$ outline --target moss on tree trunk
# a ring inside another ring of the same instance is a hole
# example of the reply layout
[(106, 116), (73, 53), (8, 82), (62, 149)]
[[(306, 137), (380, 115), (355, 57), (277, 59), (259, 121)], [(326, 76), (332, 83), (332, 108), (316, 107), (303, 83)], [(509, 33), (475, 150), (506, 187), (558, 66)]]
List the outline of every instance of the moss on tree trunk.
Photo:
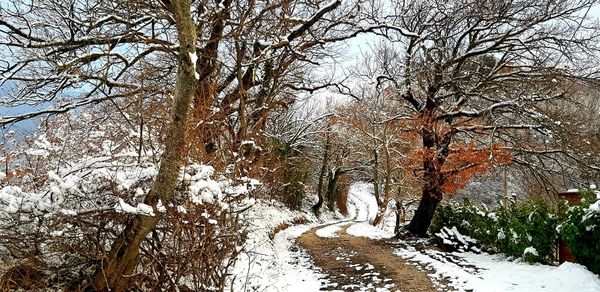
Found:
[[(175, 99), (174, 106), (167, 135), (165, 149), (161, 158), (160, 169), (151, 189), (143, 202), (154, 207), (160, 199), (163, 202), (169, 202), (174, 194), (181, 165), (186, 141), (185, 137), (187, 129), (187, 123), (190, 106), (193, 99), (196, 80), (195, 59), (196, 37), (195, 25), (190, 14), (191, 0), (172, 0), (170, 9), (176, 23), (180, 46), (178, 60), (178, 69), (175, 90)], [(149, 233), (155, 228), (162, 218), (161, 212), (155, 212), (157, 216), (148, 216), (136, 215), (129, 223), (113, 244), (107, 257), (103, 259), (102, 263), (97, 271), (91, 287), (87, 290), (108, 291), (125, 291), (128, 287), (128, 275), (132, 275), (138, 262), (140, 245)]]

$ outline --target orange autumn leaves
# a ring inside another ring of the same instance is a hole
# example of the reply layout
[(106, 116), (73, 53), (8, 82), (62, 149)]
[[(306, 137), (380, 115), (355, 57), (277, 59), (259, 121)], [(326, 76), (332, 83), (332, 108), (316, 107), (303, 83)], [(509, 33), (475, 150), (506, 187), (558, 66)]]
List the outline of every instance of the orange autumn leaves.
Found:
[(447, 155), (442, 155), (442, 147), (426, 149), (416, 149), (409, 155), (412, 159), (411, 164), (414, 170), (422, 170), (424, 161), (431, 161), (436, 171), (441, 174), (440, 182), (441, 184), (440, 188), (446, 195), (452, 195), (458, 190), (465, 187), (474, 175), (486, 173), (495, 165), (503, 165), (510, 164), (513, 159), (512, 154), (506, 151), (501, 143), (488, 143), (482, 141), (489, 141), (487, 137), (482, 133), (472, 133), (467, 137), (457, 135), (457, 129), (461, 127), (475, 127), (481, 125), (470, 119), (466, 118), (456, 119), (450, 124), (444, 121), (434, 121), (435, 113), (429, 116), (425, 114), (419, 118), (415, 118), (413, 121), (417, 129), (421, 131), (428, 129), (434, 133), (438, 141), (442, 141), (450, 135), (453, 142), (448, 146)]
[[(425, 112), (408, 114), (402, 114), (395, 112), (399, 107), (393, 98), (388, 98), (379, 109), (378, 113), (369, 115), (365, 114), (366, 105), (356, 104), (338, 109), (339, 116), (334, 123), (345, 123), (352, 133), (367, 133), (372, 136), (381, 136), (382, 139), (374, 139), (381, 143), (390, 142), (388, 146), (394, 150), (389, 152), (393, 157), (390, 162), (396, 166), (387, 167), (405, 174), (407, 179), (413, 184), (422, 178), (424, 170), (424, 161), (429, 161), (437, 175), (438, 179), (435, 183), (439, 189), (447, 195), (451, 195), (460, 189), (465, 187), (473, 176), (488, 172), (496, 165), (503, 165), (511, 163), (513, 158), (511, 154), (505, 150), (502, 144), (493, 142), (482, 132), (477, 133), (472, 132), (468, 135), (461, 135), (457, 129), (481, 126), (471, 119), (455, 119), (451, 122), (440, 120), (435, 120), (435, 113)], [(423, 131), (430, 131), (436, 140), (433, 147), (424, 149), (422, 139)], [(443, 140), (450, 137), (452, 142), (448, 145), (447, 152), (443, 150)], [(349, 135), (360, 140), (360, 135)], [(380, 122), (370, 120), (374, 118)], [(378, 130), (372, 129), (379, 126)], [(387, 148), (382, 146), (382, 150)]]
[(513, 158), (511, 154), (503, 150), (500, 144), (495, 144), (491, 146), (485, 145), (477, 146), (473, 141), (465, 143), (452, 143), (449, 148), (449, 153), (443, 161), (438, 160), (439, 155), (439, 151), (432, 149), (416, 149), (409, 154), (411, 162), (407, 167), (413, 168), (417, 173), (417, 170), (422, 170), (424, 160), (433, 161), (434, 167), (443, 175), (441, 189), (445, 194), (449, 195), (453, 194), (458, 190), (465, 187), (474, 175), (486, 173), (495, 165), (503, 165), (511, 163)]

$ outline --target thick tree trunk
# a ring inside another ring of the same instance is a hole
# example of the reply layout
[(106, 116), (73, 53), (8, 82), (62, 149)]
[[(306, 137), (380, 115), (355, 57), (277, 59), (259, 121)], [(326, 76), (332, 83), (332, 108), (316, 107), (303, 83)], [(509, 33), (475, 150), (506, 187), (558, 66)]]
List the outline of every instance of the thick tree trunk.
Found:
[[(444, 152), (439, 152), (433, 153), (428, 150), (423, 159), (424, 169), (422, 195), (419, 205), (412, 219), (407, 228), (412, 234), (419, 236), (425, 236), (433, 218), (437, 206), (443, 197), (443, 193), (441, 189), (443, 182), (443, 175), (440, 170), (442, 161), (439, 160), (440, 154), (444, 156)], [(432, 132), (424, 131), (423, 138), (423, 142), (427, 149), (431, 149), (432, 141), (438, 138), (431, 135)]]
[(428, 229), (431, 224), (437, 206), (442, 199), (442, 195), (440, 191), (433, 189), (424, 187), (421, 200), (417, 209), (411, 221), (407, 227), (408, 231), (415, 235), (425, 237)]
[[(163, 203), (169, 202), (174, 194), (181, 164), (183, 160), (188, 114), (193, 97), (196, 79), (195, 62), (196, 35), (194, 23), (190, 14), (191, 0), (172, 0), (171, 8), (177, 28), (180, 45), (177, 77), (175, 89), (175, 100), (173, 112), (166, 140), (165, 150), (161, 158), (160, 168), (156, 179), (144, 202), (151, 206), (155, 206), (160, 199)], [(150, 231), (154, 229), (162, 217), (161, 212), (156, 212), (155, 216), (148, 216), (136, 215), (114, 242), (108, 255), (98, 269), (92, 284), (87, 290), (98, 291), (125, 291), (128, 287), (128, 276), (133, 273), (138, 262), (140, 245)]]
[[(413, 234), (419, 236), (426, 236), (428, 228), (431, 224), (437, 206), (443, 197), (442, 187), (445, 179), (442, 171), (442, 167), (448, 155), (452, 134), (448, 133), (443, 136), (438, 135), (434, 127), (434, 119), (433, 108), (435, 108), (435, 103), (432, 98), (428, 98), (426, 105), (426, 110), (422, 115), (424, 124), (421, 134), (424, 149), (423, 162), (423, 184), (421, 200), (412, 220), (406, 228)], [(435, 91), (431, 87), (429, 91)]]

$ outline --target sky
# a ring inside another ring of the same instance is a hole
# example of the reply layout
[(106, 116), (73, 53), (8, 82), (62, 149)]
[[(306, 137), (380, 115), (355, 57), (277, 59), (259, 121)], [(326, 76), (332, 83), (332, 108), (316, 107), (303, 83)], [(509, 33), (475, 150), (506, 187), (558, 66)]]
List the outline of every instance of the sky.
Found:
[[(347, 42), (347, 46), (344, 50), (344, 57), (340, 64), (334, 65), (338, 75), (346, 71), (349, 67), (357, 65), (357, 60), (361, 59), (363, 53), (370, 52), (377, 43), (379, 37), (371, 35), (362, 34), (357, 37), (348, 41)], [(14, 131), (19, 134), (23, 134), (35, 130), (37, 124), (37, 120), (33, 120), (21, 122), (4, 128), (0, 128), (0, 139), (5, 131)], [(0, 106), (0, 116), (8, 116), (20, 114), (32, 111), (40, 108), (23, 105), (21, 106), (9, 108)], [(9, 83), (7, 83), (0, 87), (0, 100), (15, 87)], [(588, 16), (599, 18), (600, 16), (600, 5), (597, 5), (589, 10)], [(0, 0), (0, 6), (3, 6), (10, 2), (10, 0)], [(332, 70), (330, 66), (327, 70)]]

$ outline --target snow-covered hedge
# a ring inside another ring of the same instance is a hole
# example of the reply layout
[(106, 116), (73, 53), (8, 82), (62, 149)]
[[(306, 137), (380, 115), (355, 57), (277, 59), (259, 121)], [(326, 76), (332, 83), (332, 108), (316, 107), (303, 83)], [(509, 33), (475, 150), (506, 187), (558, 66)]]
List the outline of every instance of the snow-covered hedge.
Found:
[(484, 248), (491, 251), (501, 252), (514, 257), (522, 257), (525, 261), (533, 262), (552, 263), (555, 259), (556, 246), (559, 238), (565, 241), (568, 245), (571, 253), (577, 261), (595, 273), (600, 274), (600, 192), (596, 191), (584, 190), (581, 205), (569, 206), (564, 201), (560, 212), (542, 202), (532, 201), (517, 205), (513, 204), (510, 208), (493, 210), (481, 209), (469, 203), (443, 206), (439, 207), (430, 230), (435, 234), (445, 227), (449, 228), (456, 227), (459, 232), (472, 237)]
[(583, 194), (583, 199), (580, 205), (570, 207), (564, 206), (566, 211), (564, 216), (565, 220), (560, 224), (558, 229), (562, 239), (566, 241), (569, 247), (571, 254), (575, 257), (576, 261), (584, 265), (590, 270), (596, 274), (600, 274), (600, 192), (585, 191)]
[(459, 232), (473, 238), (484, 248), (490, 251), (499, 252), (531, 262), (550, 263), (554, 261), (557, 238), (556, 228), (558, 221), (558, 216), (544, 202), (530, 202), (518, 205), (514, 204), (508, 209), (487, 210), (478, 208), (467, 202), (467, 204), (442, 206), (438, 209), (431, 228), (433, 232), (438, 232), (444, 227), (456, 227)]
[(171, 202), (160, 202), (154, 206), (144, 204), (143, 200), (159, 167), (150, 163), (135, 165), (116, 158), (100, 162), (90, 157), (97, 163), (81, 160), (79, 164), (87, 167), (65, 168), (57, 173), (50, 172), (45, 186), (37, 191), (32, 190), (26, 191), (19, 186), (7, 185), (0, 187), (0, 277), (3, 271), (22, 267), (23, 263), (37, 262), (36, 269), (43, 270), (44, 286), (30, 286), (30, 290), (53, 286), (58, 289), (68, 282), (83, 283), (90, 277), (116, 237), (133, 215), (154, 216), (162, 212), (163, 220), (143, 245), (140, 258), (139, 281), (131, 280), (142, 288), (152, 290), (176, 290), (185, 285), (193, 290), (217, 289), (223, 287), (228, 268), (234, 260), (244, 239), (243, 222), (239, 220), (237, 211), (243, 209), (253, 202), (245, 195), (255, 182), (251, 180), (235, 183), (231, 180), (215, 174), (212, 167), (203, 165), (188, 165), (182, 168), (177, 192)]

